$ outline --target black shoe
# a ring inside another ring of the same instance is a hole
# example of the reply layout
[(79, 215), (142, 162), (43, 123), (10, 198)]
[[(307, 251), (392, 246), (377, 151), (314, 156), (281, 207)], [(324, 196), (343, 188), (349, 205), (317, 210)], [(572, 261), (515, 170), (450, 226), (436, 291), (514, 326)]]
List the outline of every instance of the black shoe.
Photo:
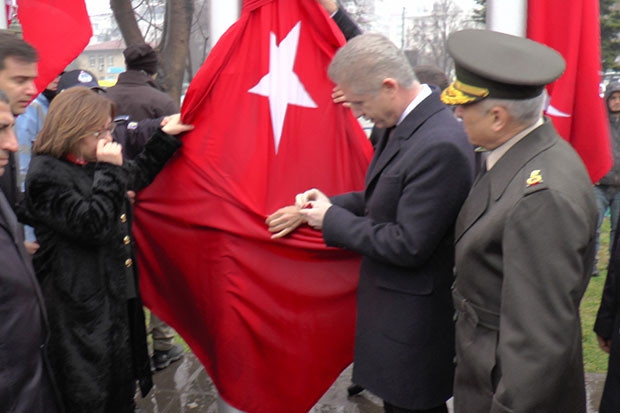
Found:
[(152, 365), (156, 370), (160, 370), (164, 369), (170, 365), (171, 363), (181, 359), (184, 354), (184, 347), (176, 343), (172, 348), (166, 351), (154, 350), (154, 353), (152, 357)]
[(348, 396), (351, 397), (356, 395), (363, 391), (365, 389), (361, 386), (354, 383), (348, 387), (347, 390)]
[(599, 274), (598, 270), (594, 270), (591, 275), (591, 277), (597, 277)]

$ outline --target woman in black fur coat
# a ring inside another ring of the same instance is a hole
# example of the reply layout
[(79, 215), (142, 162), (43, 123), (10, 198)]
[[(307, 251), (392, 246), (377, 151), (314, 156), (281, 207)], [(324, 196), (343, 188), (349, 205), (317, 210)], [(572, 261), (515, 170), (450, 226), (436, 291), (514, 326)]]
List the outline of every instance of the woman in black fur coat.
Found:
[(131, 231), (131, 209), (127, 190), (139, 190), (151, 182), (181, 144), (174, 136), (192, 128), (181, 123), (178, 116), (168, 118), (146, 145), (144, 151), (133, 161), (123, 161), (121, 145), (111, 141), (115, 108), (111, 101), (88, 88), (74, 87), (59, 94), (51, 104), (44, 125), (33, 146), (34, 153), (26, 179), (24, 220), (34, 227), (40, 247), (34, 257), (35, 270), (42, 287), (49, 316), (51, 336), (49, 346), (50, 361), (59, 386), (64, 409), (69, 412), (133, 412), (136, 379), (144, 396), (152, 386), (150, 363), (147, 351), (144, 317), (139, 291)]

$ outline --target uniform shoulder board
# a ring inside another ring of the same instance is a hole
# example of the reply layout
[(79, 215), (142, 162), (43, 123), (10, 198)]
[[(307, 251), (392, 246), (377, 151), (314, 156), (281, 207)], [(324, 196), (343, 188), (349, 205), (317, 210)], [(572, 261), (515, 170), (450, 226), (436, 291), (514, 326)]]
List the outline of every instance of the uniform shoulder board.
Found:
[(524, 174), (525, 179), (524, 186), (526, 192), (533, 192), (541, 189), (547, 186), (546, 185), (544, 175), (542, 169), (533, 169), (529, 171), (525, 171), (525, 176)]

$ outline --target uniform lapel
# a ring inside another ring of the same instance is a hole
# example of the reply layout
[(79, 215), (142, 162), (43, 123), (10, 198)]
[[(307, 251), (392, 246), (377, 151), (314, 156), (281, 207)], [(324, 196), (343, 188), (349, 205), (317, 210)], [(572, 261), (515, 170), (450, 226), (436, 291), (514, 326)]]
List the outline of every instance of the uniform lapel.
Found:
[(477, 178), (458, 216), (455, 228), (455, 241), (459, 240), (462, 236), (487, 210), (491, 202), (497, 202), (517, 173), (535, 156), (552, 145), (558, 137), (547, 119), (544, 124), (533, 131), (512, 147), (497, 163), (491, 170), (482, 176)]
[(462, 207), (457, 219), (455, 226), (455, 241), (458, 241), (461, 236), (470, 228), (487, 209), (489, 203), (490, 193), (490, 173), (481, 174), (477, 177), (467, 198)]

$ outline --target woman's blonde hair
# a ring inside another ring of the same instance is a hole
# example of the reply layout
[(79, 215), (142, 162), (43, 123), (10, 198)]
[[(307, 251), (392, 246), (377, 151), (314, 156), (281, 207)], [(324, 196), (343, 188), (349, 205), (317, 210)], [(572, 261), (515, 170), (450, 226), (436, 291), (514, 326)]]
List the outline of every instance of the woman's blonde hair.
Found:
[(115, 119), (115, 104), (104, 96), (99, 94), (95, 91), (85, 87), (77, 86), (63, 91), (54, 98), (50, 106), (42, 128), (33, 145), (33, 154), (44, 154), (59, 158), (75, 152), (80, 141), (100, 129), (107, 122), (108, 118)]

